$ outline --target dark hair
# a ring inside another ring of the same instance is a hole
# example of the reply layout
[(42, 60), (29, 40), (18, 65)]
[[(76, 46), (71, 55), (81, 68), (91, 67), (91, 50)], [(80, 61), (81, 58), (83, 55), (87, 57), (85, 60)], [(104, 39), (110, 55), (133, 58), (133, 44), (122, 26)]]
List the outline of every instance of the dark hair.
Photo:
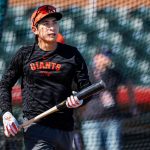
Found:
[[(35, 35), (35, 43), (38, 43), (38, 37), (39, 36)], [(38, 28), (38, 22), (35, 27)]]
[(105, 48), (101, 49), (101, 52), (100, 53), (110, 58), (111, 60), (112, 58), (113, 54), (111, 50), (110, 49), (106, 49)]
[(35, 35), (35, 43), (38, 43), (38, 37), (39, 36)]

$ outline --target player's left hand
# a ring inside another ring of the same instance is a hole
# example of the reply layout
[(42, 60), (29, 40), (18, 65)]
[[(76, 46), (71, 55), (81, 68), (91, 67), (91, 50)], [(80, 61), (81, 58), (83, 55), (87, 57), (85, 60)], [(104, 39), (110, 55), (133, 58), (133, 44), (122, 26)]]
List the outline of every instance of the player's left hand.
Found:
[(71, 96), (67, 98), (66, 105), (68, 108), (76, 108), (82, 105), (83, 104), (83, 100), (80, 100), (76, 97), (78, 96), (73, 95), (77, 92), (73, 91), (72, 93), (74, 94), (72, 95)]
[(3, 118), (2, 116), (3, 119), (4, 133), (6, 137), (10, 137), (11, 135), (14, 136), (20, 131), (18, 122), (17, 121), (13, 115), (9, 112), (5, 112), (7, 113), (4, 113)]

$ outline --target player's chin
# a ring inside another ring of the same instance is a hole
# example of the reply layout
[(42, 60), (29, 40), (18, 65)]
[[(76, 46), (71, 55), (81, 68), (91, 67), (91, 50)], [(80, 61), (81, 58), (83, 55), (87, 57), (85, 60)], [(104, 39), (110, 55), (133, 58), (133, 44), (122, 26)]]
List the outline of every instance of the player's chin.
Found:
[(45, 41), (49, 43), (51, 43), (56, 42), (56, 38), (52, 37), (54, 38), (50, 37), (48, 38), (46, 38)]

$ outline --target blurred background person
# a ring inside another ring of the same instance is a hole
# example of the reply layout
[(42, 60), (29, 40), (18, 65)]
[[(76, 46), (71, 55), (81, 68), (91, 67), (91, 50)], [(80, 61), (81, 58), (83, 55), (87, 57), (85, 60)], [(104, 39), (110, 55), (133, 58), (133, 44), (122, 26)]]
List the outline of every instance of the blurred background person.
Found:
[[(82, 116), (81, 131), (83, 136), (83, 140), (85, 148), (85, 150), (120, 150), (121, 148), (121, 115), (117, 101), (117, 91), (118, 87), (122, 82), (123, 84), (123, 77), (120, 73), (120, 72), (115, 69), (115, 66), (113, 62), (113, 55), (111, 51), (107, 49), (102, 49), (102, 51), (101, 52), (96, 54), (93, 59), (93, 65), (90, 72), (91, 73), (90, 77), (92, 82), (96, 82), (102, 79), (104, 81), (105, 81), (107, 87), (104, 91), (99, 93), (94, 96), (93, 95), (93, 100), (90, 101), (87, 105), (82, 108)], [(134, 94), (130, 94), (131, 97)]]

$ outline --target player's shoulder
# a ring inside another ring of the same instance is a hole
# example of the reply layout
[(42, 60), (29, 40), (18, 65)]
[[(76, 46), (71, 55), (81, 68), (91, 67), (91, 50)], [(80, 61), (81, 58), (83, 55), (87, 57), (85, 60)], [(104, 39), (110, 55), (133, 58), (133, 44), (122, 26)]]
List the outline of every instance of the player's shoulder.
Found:
[(116, 76), (120, 75), (120, 73), (118, 69), (116, 68), (110, 67), (108, 70), (109, 74), (115, 75)]
[(116, 79), (121, 80), (123, 77), (120, 71), (116, 68), (112, 68), (111, 70), (110, 68), (110, 76), (114, 78), (118, 78)]
[(24, 45), (26, 46), (22, 46), (19, 50), (21, 52), (27, 52), (32, 51), (34, 45)]
[(69, 53), (76, 54), (80, 54), (80, 53), (77, 48), (77, 47), (71, 45), (65, 44), (63, 44), (59, 43), (59, 47), (60, 46), (62, 51)]
[(76, 47), (71, 45), (59, 43), (59, 44), (62, 48), (69, 49), (74, 49), (72, 50), (77, 49)]
[(24, 55), (24, 56), (28, 54), (32, 51), (33, 47), (33, 45), (25, 45), (27, 46), (23, 46), (21, 47), (17, 50), (16, 55)]

